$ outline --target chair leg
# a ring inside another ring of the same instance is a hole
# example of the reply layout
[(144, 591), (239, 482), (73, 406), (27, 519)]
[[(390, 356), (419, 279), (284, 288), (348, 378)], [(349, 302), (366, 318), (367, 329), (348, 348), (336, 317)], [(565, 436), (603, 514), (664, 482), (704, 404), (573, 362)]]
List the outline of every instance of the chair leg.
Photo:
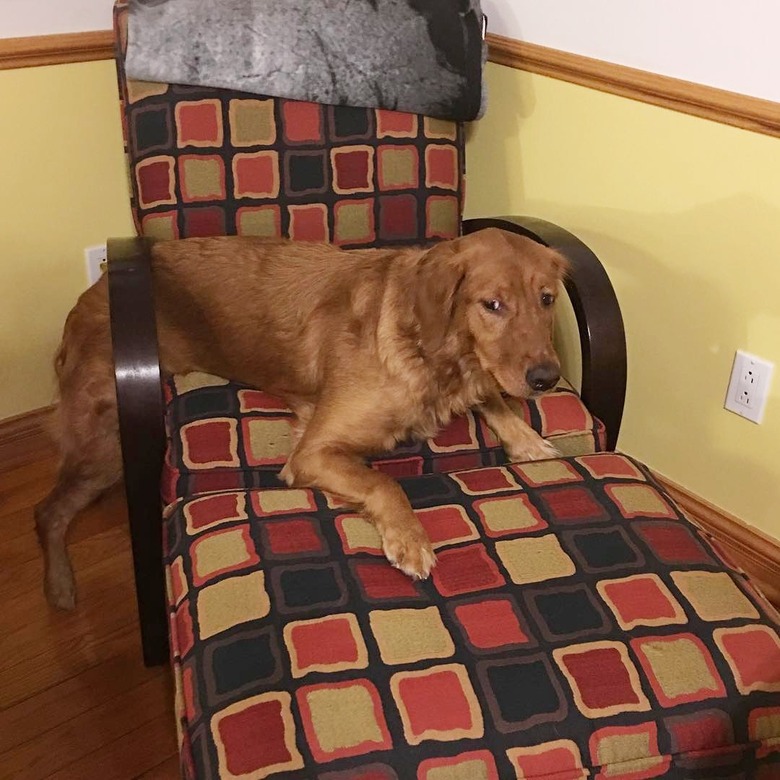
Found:
[(137, 494), (133, 496), (128, 487), (127, 495), (132, 542), (136, 592), (144, 665), (149, 666), (161, 665), (169, 661), (168, 620), (164, 568), (162, 552), (162, 513), (159, 499), (152, 502), (143, 502)]

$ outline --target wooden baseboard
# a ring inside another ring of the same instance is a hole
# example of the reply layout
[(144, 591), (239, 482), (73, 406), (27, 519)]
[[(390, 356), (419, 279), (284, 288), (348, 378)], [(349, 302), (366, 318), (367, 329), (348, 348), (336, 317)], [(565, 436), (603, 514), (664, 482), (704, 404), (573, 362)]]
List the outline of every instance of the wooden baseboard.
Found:
[(547, 76), (706, 119), (773, 136), (780, 137), (780, 104), (770, 101), (615, 64), (493, 34), (488, 34), (489, 59), (493, 62), (522, 70)]
[(0, 39), (0, 70), (110, 59), (114, 58), (114, 47), (113, 32), (109, 30)]
[(53, 441), (50, 428), (55, 406), (50, 406), (0, 421), (0, 472), (4, 472), (51, 454), (53, 450)]
[(713, 537), (735, 561), (751, 578), (773, 604), (780, 609), (780, 541), (769, 536), (750, 526), (735, 516), (717, 507), (658, 473), (653, 473), (655, 477), (691, 521)]

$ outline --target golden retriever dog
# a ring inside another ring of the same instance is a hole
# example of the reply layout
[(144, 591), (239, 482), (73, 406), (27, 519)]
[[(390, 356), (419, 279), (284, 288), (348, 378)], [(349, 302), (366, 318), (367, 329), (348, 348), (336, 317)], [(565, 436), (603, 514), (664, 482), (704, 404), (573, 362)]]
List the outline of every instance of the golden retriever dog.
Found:
[[(295, 414), (295, 446), (280, 476), (291, 486), (320, 488), (362, 512), (378, 529), (388, 561), (412, 577), (427, 578), (436, 560), (432, 547), (400, 486), (392, 478), (365, 465), (364, 457), (389, 450), (403, 439), (431, 437), (454, 416), (476, 406), (514, 461), (555, 457), (556, 451), (507, 407), (502, 394), (523, 398), (552, 387), (559, 380), (559, 364), (552, 345), (553, 306), (567, 263), (561, 255), (525, 237), (492, 228), (428, 248), (342, 250), (331, 245), (239, 237), (188, 239), (155, 244), (152, 265), (161, 367), (166, 374), (202, 371), (249, 384), (282, 398)], [(68, 317), (55, 365), (59, 383), (61, 465), (57, 482), (50, 495), (36, 507), (36, 523), (45, 558), (45, 591), (51, 604), (65, 609), (74, 606), (75, 588), (64, 533), (74, 515), (122, 477), (106, 278), (84, 292)]]

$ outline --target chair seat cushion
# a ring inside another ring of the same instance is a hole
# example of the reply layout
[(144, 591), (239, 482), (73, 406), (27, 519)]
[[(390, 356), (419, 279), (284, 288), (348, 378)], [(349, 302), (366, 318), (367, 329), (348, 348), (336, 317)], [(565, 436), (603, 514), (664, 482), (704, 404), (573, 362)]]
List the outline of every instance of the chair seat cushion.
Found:
[(279, 777), (288, 780), (440, 780), (446, 778), (522, 778), (538, 780), (578, 780), (582, 778), (780, 778), (780, 647), (775, 612), (759, 593), (681, 513), (640, 464), (618, 454), (602, 454), (401, 478), (401, 484), (437, 549), (438, 564), (429, 580), (415, 583), (385, 562), (374, 527), (315, 491), (285, 488), (226, 491), (178, 500), (166, 510), (165, 547), (183, 777)]
[[(253, 388), (201, 373), (174, 376), (166, 383), (168, 444), (166, 467), (162, 482), (164, 503), (169, 503), (177, 498), (214, 490), (279, 486), (278, 474), (290, 451), (292, 414), (279, 399)], [(370, 459), (373, 466), (394, 476), (409, 476), (506, 463), (507, 457), (497, 438), (479, 415), (470, 412), (453, 421), (432, 440), (403, 444), (393, 452)], [(590, 414), (570, 386), (562, 385), (555, 391), (528, 401), (509, 401), (516, 412), (538, 432), (554, 443), (562, 455), (580, 455), (605, 450), (605, 430), (603, 424)]]

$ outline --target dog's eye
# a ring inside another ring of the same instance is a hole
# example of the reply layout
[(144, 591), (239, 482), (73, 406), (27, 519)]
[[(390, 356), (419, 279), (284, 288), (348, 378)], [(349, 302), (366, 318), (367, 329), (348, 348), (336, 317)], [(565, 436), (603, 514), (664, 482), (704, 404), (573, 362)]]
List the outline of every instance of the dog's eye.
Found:
[(504, 308), (504, 304), (499, 300), (495, 299), (482, 300), (482, 305), (487, 311), (494, 312), (499, 312)]
[(548, 292), (543, 292), (541, 296), (541, 302), (543, 306), (548, 307), (552, 305), (555, 301), (555, 296)]

